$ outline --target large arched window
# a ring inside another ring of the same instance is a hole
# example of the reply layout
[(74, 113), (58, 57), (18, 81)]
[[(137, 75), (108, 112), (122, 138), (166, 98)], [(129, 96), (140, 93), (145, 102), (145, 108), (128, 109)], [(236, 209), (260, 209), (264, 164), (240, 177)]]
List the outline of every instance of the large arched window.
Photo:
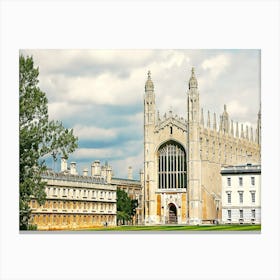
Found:
[(186, 188), (187, 181), (186, 180), (186, 154), (184, 148), (180, 144), (173, 141), (168, 141), (161, 146), (158, 151), (158, 185), (159, 189)]

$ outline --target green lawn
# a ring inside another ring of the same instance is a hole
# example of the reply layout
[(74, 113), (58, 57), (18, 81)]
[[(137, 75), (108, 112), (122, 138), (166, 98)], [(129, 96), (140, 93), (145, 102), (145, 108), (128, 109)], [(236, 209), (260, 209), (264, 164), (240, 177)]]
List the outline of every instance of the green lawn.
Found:
[(107, 227), (83, 229), (81, 230), (86, 231), (260, 231), (261, 229), (261, 225), (203, 225), (199, 226), (193, 225), (195, 226), (181, 225), (159, 225), (157, 226), (127, 226)]

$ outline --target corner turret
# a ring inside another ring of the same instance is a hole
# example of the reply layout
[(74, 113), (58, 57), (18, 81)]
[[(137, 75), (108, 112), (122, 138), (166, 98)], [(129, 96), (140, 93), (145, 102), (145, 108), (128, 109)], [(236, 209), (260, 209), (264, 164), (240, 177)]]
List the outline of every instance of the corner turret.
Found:
[(151, 78), (151, 72), (149, 69), (148, 74), (148, 78), (145, 84), (145, 92), (152, 91), (154, 91), (154, 85)]
[(189, 89), (195, 88), (196, 90), (198, 87), (198, 83), (195, 75), (194, 68), (193, 66), (192, 68), (192, 72), (191, 76), (189, 80)]

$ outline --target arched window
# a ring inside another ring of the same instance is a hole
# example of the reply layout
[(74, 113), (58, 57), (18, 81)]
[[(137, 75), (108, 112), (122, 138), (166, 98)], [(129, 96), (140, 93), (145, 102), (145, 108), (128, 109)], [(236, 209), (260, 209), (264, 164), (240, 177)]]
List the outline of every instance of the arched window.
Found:
[(184, 148), (180, 144), (173, 141), (168, 141), (161, 146), (158, 151), (158, 188), (161, 189), (185, 188), (187, 183), (186, 176), (186, 154)]

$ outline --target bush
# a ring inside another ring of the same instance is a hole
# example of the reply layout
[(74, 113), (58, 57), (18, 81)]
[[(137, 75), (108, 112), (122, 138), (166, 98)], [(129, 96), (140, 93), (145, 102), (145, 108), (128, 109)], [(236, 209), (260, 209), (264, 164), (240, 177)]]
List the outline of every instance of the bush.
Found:
[(37, 225), (35, 224), (29, 224), (27, 228), (27, 230), (37, 230)]

